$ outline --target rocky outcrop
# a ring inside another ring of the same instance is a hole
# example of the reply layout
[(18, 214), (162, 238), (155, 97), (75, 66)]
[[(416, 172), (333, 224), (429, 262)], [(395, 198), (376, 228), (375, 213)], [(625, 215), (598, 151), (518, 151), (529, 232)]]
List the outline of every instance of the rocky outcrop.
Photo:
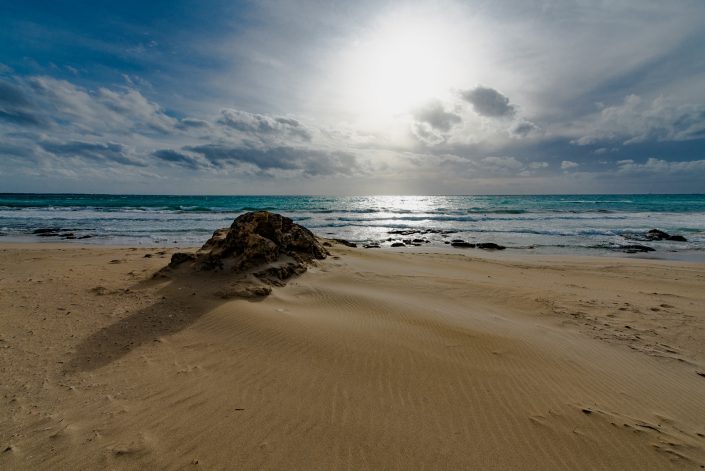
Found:
[(507, 247), (494, 243), (490, 242), (484, 243), (472, 243), (468, 242), (458, 239), (454, 239), (450, 245), (457, 248), (477, 248), (487, 250), (503, 250)]
[(59, 227), (52, 227), (50, 228), (39, 228), (32, 231), (32, 234), (41, 237), (55, 237), (63, 239), (73, 240), (78, 239), (84, 239), (91, 238), (91, 235), (76, 236), (72, 231), (72, 229), (63, 229)]
[[(308, 263), (325, 258), (329, 253), (313, 233), (284, 216), (266, 211), (246, 213), (236, 218), (230, 228), (219, 229), (214, 232), (212, 237), (195, 253), (173, 253), (168, 269), (172, 271), (210, 271), (241, 275), (251, 281), (258, 280), (267, 285), (282, 285), (290, 278), (306, 271)], [(250, 285), (244, 288), (228, 290), (228, 297), (237, 292), (249, 293), (248, 297), (267, 294), (272, 290), (254, 288)]]
[(673, 235), (669, 234), (664, 231), (657, 229), (652, 229), (644, 233), (628, 233), (623, 235), (624, 239), (639, 241), (668, 241), (687, 242), (687, 240), (684, 236), (680, 235)]
[(477, 248), (478, 248), (486, 250), (502, 250), (506, 249), (506, 247), (495, 243), (490, 242), (488, 243), (479, 243), (477, 244)]

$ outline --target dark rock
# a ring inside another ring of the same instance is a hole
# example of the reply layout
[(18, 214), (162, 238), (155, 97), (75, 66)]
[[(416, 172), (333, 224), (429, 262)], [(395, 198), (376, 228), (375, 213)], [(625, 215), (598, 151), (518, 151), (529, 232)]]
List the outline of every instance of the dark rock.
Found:
[(38, 235), (45, 234), (52, 234), (57, 233), (61, 231), (61, 227), (57, 227), (53, 228), (40, 228), (33, 231), (32, 234)]
[(670, 237), (669, 234), (663, 231), (657, 229), (653, 229), (646, 232), (646, 239), (656, 241), (668, 239)]
[(631, 244), (627, 245), (618, 246), (614, 249), (617, 250), (622, 251), (626, 253), (638, 253), (651, 252), (656, 250), (652, 247), (636, 244)]
[(405, 235), (403, 236), (410, 235), (420, 233), (419, 231), (415, 230), (391, 230), (393, 231), (388, 231), (388, 234), (395, 235)]
[(452, 234), (458, 231), (447, 230), (433, 229), (425, 229), (421, 230), (417, 229), (398, 229), (394, 230), (388, 231), (388, 234), (394, 235), (398, 235), (407, 236), (418, 234)]
[(355, 248), (357, 247), (357, 244), (352, 242), (350, 242), (344, 239), (332, 239), (335, 241), (343, 245), (348, 247)]
[(367, 249), (378, 248), (380, 248), (380, 245), (375, 243), (370, 243), (372, 244), (365, 244), (363, 247)]
[(652, 229), (643, 234), (639, 234), (629, 233), (623, 235), (623, 237), (630, 240), (643, 241), (672, 241), (687, 242), (687, 240), (684, 236), (680, 235), (671, 235), (661, 230), (656, 229)]
[(271, 263), (277, 261), (281, 255), (286, 255), (303, 263), (318, 259), (324, 259), (328, 254), (327, 250), (309, 230), (295, 223), (290, 219), (283, 216), (265, 211), (246, 213), (237, 217), (229, 229), (220, 229), (214, 232), (213, 237), (197, 252), (198, 258), (206, 255), (229, 261), (235, 270), (240, 270), (250, 268), (266, 263)]
[(471, 243), (470, 243), (460, 240), (456, 240), (452, 242), (451, 243), (452, 246), (458, 248), (475, 248), (477, 244)]
[(406, 245), (405, 243), (397, 242), (391, 244), (391, 247), (405, 247)]
[(476, 247), (482, 249), (487, 250), (502, 250), (506, 249), (506, 247), (495, 243), (478, 243)]
[(413, 243), (421, 243), (428, 242), (427, 240), (423, 239), (422, 239), (417, 238), (412, 240)]
[(70, 233), (66, 234), (61, 234), (61, 236), (64, 240), (65, 239), (73, 240), (77, 238), (73, 233)]
[(451, 243), (464, 243), (465, 241), (461, 239), (455, 239), (451, 240)]
[(412, 244), (412, 240), (410, 239), (403, 239), (402, 242), (407, 245), (411, 245)]
[[(229, 228), (219, 229), (214, 232), (212, 237), (195, 253), (174, 253), (167, 268), (173, 269), (185, 267), (198, 271), (221, 271), (238, 275), (242, 283), (227, 291), (231, 294), (241, 292), (243, 297), (252, 297), (246, 293), (268, 294), (271, 289), (260, 289), (262, 283), (281, 286), (287, 280), (306, 271), (307, 265), (317, 259), (324, 259), (328, 254), (326, 248), (309, 230), (278, 214), (263, 211), (246, 213), (238, 217)], [(246, 281), (251, 285), (254, 279), (254, 287), (241, 288)]]
[(684, 236), (680, 235), (670, 235), (667, 239), (667, 240), (672, 241), (687, 242), (687, 240)]
[(171, 260), (169, 264), (169, 267), (173, 268), (178, 266), (186, 262), (193, 261), (197, 258), (194, 254), (178, 252), (172, 255)]

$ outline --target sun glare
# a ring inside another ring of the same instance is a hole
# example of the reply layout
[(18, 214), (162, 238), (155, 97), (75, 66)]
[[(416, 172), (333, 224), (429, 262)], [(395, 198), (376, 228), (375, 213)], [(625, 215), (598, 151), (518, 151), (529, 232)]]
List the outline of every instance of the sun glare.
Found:
[(366, 116), (378, 119), (382, 119), (405, 113), (429, 99), (446, 93), (454, 75), (454, 68), (458, 58), (453, 56), (455, 46), (447, 27), (437, 21), (403, 18), (391, 18), (378, 29), (357, 42), (347, 62), (345, 78), (346, 84), (345, 88), (349, 106)]

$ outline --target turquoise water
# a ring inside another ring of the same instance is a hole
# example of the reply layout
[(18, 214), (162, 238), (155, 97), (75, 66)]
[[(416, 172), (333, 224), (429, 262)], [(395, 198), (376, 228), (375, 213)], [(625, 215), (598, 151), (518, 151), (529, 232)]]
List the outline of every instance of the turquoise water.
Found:
[(194, 246), (202, 244), (216, 228), (228, 226), (237, 215), (247, 211), (262, 209), (283, 213), (322, 236), (343, 238), (358, 242), (376, 242), (389, 245), (389, 238), (400, 238), (389, 231), (436, 229), (453, 233), (444, 237), (440, 234), (426, 234), (431, 246), (443, 246), (448, 237), (477, 242), (496, 242), (513, 249), (560, 253), (577, 251), (597, 254), (629, 242), (629, 235), (655, 228), (687, 237), (688, 242), (649, 242), (659, 256), (672, 258), (705, 250), (705, 195), (549, 195), (527, 196), (395, 196), (326, 197), (312, 196), (174, 196), (55, 194), (0, 194), (0, 231), (7, 240), (53, 240), (30, 235), (37, 228), (59, 227), (80, 236), (91, 235), (81, 242), (135, 245), (171, 245)]

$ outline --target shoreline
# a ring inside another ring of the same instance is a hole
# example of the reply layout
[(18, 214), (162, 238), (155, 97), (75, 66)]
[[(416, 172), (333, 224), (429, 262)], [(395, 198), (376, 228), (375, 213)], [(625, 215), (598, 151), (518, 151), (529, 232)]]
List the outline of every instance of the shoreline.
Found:
[[(407, 253), (411, 254), (426, 253), (455, 254), (464, 254), (470, 257), (476, 257), (480, 258), (497, 256), (512, 258), (531, 257), (590, 258), (617, 260), (647, 260), (699, 264), (705, 264), (705, 251), (690, 250), (667, 252), (658, 251), (645, 253), (629, 254), (622, 252), (597, 249), (582, 249), (575, 253), (568, 250), (554, 250), (547, 248), (536, 248), (532, 249), (509, 247), (502, 251), (471, 248), (456, 248), (445, 245), (430, 245), (395, 247), (384, 246), (369, 249), (358, 246), (359, 250), (375, 252)], [(95, 242), (54, 240), (38, 238), (31, 240), (27, 238), (15, 238), (3, 237), (0, 241), (0, 248), (6, 245), (10, 247), (32, 246), (52, 248), (87, 248), (163, 250), (194, 251), (199, 249), (202, 244), (192, 245), (175, 244), (171, 245), (142, 245)], [(321, 240), (334, 240), (316, 235)]]
[(693, 469), (705, 464), (705, 400), (701, 393), (705, 383), (705, 264), (660, 260), (572, 256), (518, 256), (505, 252), (370, 250), (333, 246), (329, 257), (261, 300), (223, 299), (216, 292), (228, 282), (227, 273), (177, 278), (152, 278), (178, 248), (79, 246), (73, 243), (0, 244), (0, 360), (6, 380), (0, 386), (0, 447), (0, 467), (11, 469), (141, 468), (236, 467), (244, 469), (318, 468), (391, 469), (431, 468), (536, 469)]

